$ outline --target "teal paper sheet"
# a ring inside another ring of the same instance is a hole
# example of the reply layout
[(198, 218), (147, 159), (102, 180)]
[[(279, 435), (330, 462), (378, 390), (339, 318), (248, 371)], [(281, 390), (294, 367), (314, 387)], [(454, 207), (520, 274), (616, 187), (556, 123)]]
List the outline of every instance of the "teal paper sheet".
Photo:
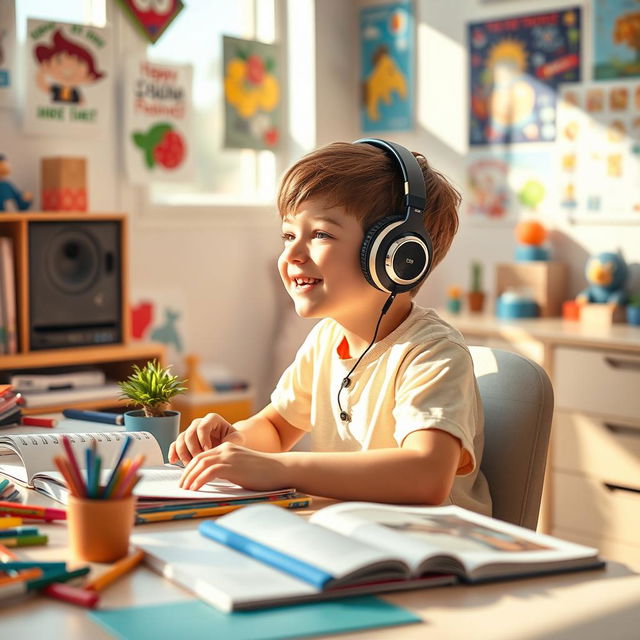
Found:
[(336, 601), (311, 603), (226, 614), (198, 600), (192, 600), (166, 604), (91, 611), (88, 615), (115, 637), (124, 640), (175, 640), (182, 637), (191, 640), (210, 640), (215, 637), (227, 640), (269, 640), (306, 637), (421, 622), (420, 618), (407, 610), (384, 601), (374, 596), (360, 596)]

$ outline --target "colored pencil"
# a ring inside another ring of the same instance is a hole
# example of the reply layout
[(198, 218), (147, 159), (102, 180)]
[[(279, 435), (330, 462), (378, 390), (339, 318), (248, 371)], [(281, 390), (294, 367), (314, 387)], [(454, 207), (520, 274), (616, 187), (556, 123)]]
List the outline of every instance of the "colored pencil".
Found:
[(45, 521), (58, 520), (66, 520), (66, 512), (60, 509), (50, 508), (34, 505), (18, 504), (4, 501), (0, 501), (0, 515), (4, 514), (7, 515), (18, 516), (24, 519), (44, 519)]
[(16, 517), (10, 517), (4, 516), (6, 517), (0, 517), (0, 530), (1, 530), (18, 526), (21, 526), (23, 522), (22, 518)]
[(57, 467), (63, 476), (72, 495), (76, 497), (80, 497), (80, 489), (76, 485), (71, 470), (69, 460), (60, 456), (55, 456), (54, 461)]
[(116, 477), (110, 492), (108, 496), (104, 496), (107, 498), (111, 498), (116, 496), (120, 486), (130, 467), (133, 462), (129, 459), (125, 459), (120, 466), (117, 472)]
[(28, 535), (26, 536), (19, 536), (11, 538), (2, 538), (2, 544), (7, 547), (11, 548), (12, 547), (31, 546), (44, 545), (48, 543), (48, 535)]
[(33, 580), (42, 576), (43, 572), (41, 568), (30, 568), (15, 573), (14, 575), (4, 576), (0, 577), (0, 589), (4, 586), (12, 583)]
[(9, 484), (9, 480), (7, 479), (4, 479), (0, 480), (0, 494)]
[(53, 418), (41, 418), (29, 416), (24, 416), (20, 419), (23, 426), (34, 426), (39, 427), (52, 428), (57, 425), (57, 420)]
[(113, 492), (113, 497), (117, 499), (129, 495), (128, 491), (132, 488), (132, 486), (136, 479), (136, 474), (138, 470), (144, 462), (145, 458), (144, 454), (139, 454), (134, 460), (127, 469), (126, 474), (118, 485), (117, 489)]
[(104, 490), (104, 497), (106, 498), (110, 497), (113, 487), (117, 478), (118, 471), (125, 458), (127, 451), (132, 444), (133, 440), (130, 436), (126, 436), (123, 443), (117, 460), (113, 468), (109, 479)]
[(4, 600), (33, 591), (43, 589), (48, 585), (53, 583), (64, 582), (86, 575), (89, 571), (89, 567), (84, 567), (70, 572), (64, 571), (54, 573), (24, 582), (18, 582), (10, 584), (0, 590), (0, 600)]
[(56, 582), (48, 585), (43, 588), (41, 592), (51, 597), (67, 602), (88, 608), (95, 608), (99, 602), (100, 596), (96, 591), (92, 591), (62, 583)]
[(41, 568), (45, 573), (54, 571), (58, 573), (66, 570), (66, 562), (45, 562), (31, 561), (9, 560), (0, 563), (0, 571), (11, 571), (22, 570), (32, 568)]
[(100, 591), (116, 580), (130, 571), (142, 561), (145, 555), (142, 550), (138, 550), (113, 564), (109, 569), (99, 576), (90, 581), (85, 585), (85, 589), (90, 590)]
[(3, 562), (8, 561), (18, 561), (18, 556), (8, 548), (0, 543), (0, 558)]
[(14, 527), (15, 528), (4, 529), (0, 530), (0, 542), (2, 542), (2, 538), (8, 537), (12, 537), (28, 535), (37, 535), (38, 531), (37, 527), (24, 526)]
[(67, 436), (63, 434), (61, 437), (62, 442), (69, 461), (72, 475), (80, 492), (79, 497), (86, 497), (86, 489), (79, 467), (69, 440)]
[(94, 492), (95, 484), (95, 469), (96, 447), (96, 440), (92, 438), (90, 446), (85, 449), (86, 473), (86, 493), (88, 498), (95, 498)]

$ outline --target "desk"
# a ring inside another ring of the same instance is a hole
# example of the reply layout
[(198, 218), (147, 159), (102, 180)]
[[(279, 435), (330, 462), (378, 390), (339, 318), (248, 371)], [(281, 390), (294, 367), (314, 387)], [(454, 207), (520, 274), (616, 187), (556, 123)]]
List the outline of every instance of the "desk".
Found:
[[(636, 640), (640, 626), (640, 576), (619, 563), (610, 563), (606, 569), (474, 586), (454, 586), (385, 595), (387, 601), (412, 610), (424, 620), (424, 624), (338, 635), (330, 638), (391, 638), (400, 640), (457, 638), (469, 635), (475, 639), (524, 639), (528, 638), (598, 640), (606, 637)], [(24, 640), (106, 640), (111, 637), (88, 617), (84, 609), (42, 596), (36, 596), (0, 610), (0, 637)], [(190, 594), (142, 566), (102, 592), (100, 607), (105, 608), (166, 603), (192, 599)], [(40, 526), (50, 537), (49, 545), (20, 551), (21, 556), (50, 561), (67, 558), (66, 527), (63, 523)], [(194, 522), (169, 522), (143, 526), (145, 530), (159, 531), (192, 527)], [(28, 490), (29, 501), (44, 505), (53, 504), (48, 498)], [(318, 498), (313, 508), (321, 507), (327, 502)], [(298, 512), (307, 515), (310, 510)]]

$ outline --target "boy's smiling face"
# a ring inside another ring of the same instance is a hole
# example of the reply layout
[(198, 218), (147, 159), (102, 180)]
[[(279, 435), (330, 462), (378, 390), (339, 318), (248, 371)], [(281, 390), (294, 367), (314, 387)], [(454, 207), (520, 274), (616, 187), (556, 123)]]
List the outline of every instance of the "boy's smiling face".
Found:
[(294, 302), (296, 311), (301, 317), (316, 318), (330, 317), (344, 325), (360, 317), (370, 309), (379, 306), (381, 293), (367, 283), (360, 269), (360, 249), (364, 235), (361, 223), (354, 217), (347, 214), (343, 207), (325, 208), (323, 201), (310, 199), (303, 202), (294, 214), (285, 216), (282, 222), (284, 249), (278, 260), (279, 273), (288, 292)]

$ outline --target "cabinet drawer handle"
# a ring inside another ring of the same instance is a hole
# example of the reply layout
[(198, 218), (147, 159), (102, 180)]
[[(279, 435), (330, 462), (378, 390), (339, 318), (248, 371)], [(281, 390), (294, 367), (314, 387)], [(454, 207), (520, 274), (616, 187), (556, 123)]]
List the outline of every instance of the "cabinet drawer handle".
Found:
[(607, 489), (612, 492), (619, 491), (637, 494), (640, 494), (640, 488), (636, 488), (620, 485), (608, 483), (603, 483), (606, 488)]
[(607, 365), (608, 365), (612, 368), (621, 369), (625, 369), (629, 370), (640, 371), (640, 360), (630, 360), (615, 358), (607, 355), (604, 359)]
[(626, 435), (636, 437), (640, 437), (640, 429), (624, 425), (619, 425), (607, 422), (604, 422), (603, 425), (606, 429), (614, 434), (619, 435)]

